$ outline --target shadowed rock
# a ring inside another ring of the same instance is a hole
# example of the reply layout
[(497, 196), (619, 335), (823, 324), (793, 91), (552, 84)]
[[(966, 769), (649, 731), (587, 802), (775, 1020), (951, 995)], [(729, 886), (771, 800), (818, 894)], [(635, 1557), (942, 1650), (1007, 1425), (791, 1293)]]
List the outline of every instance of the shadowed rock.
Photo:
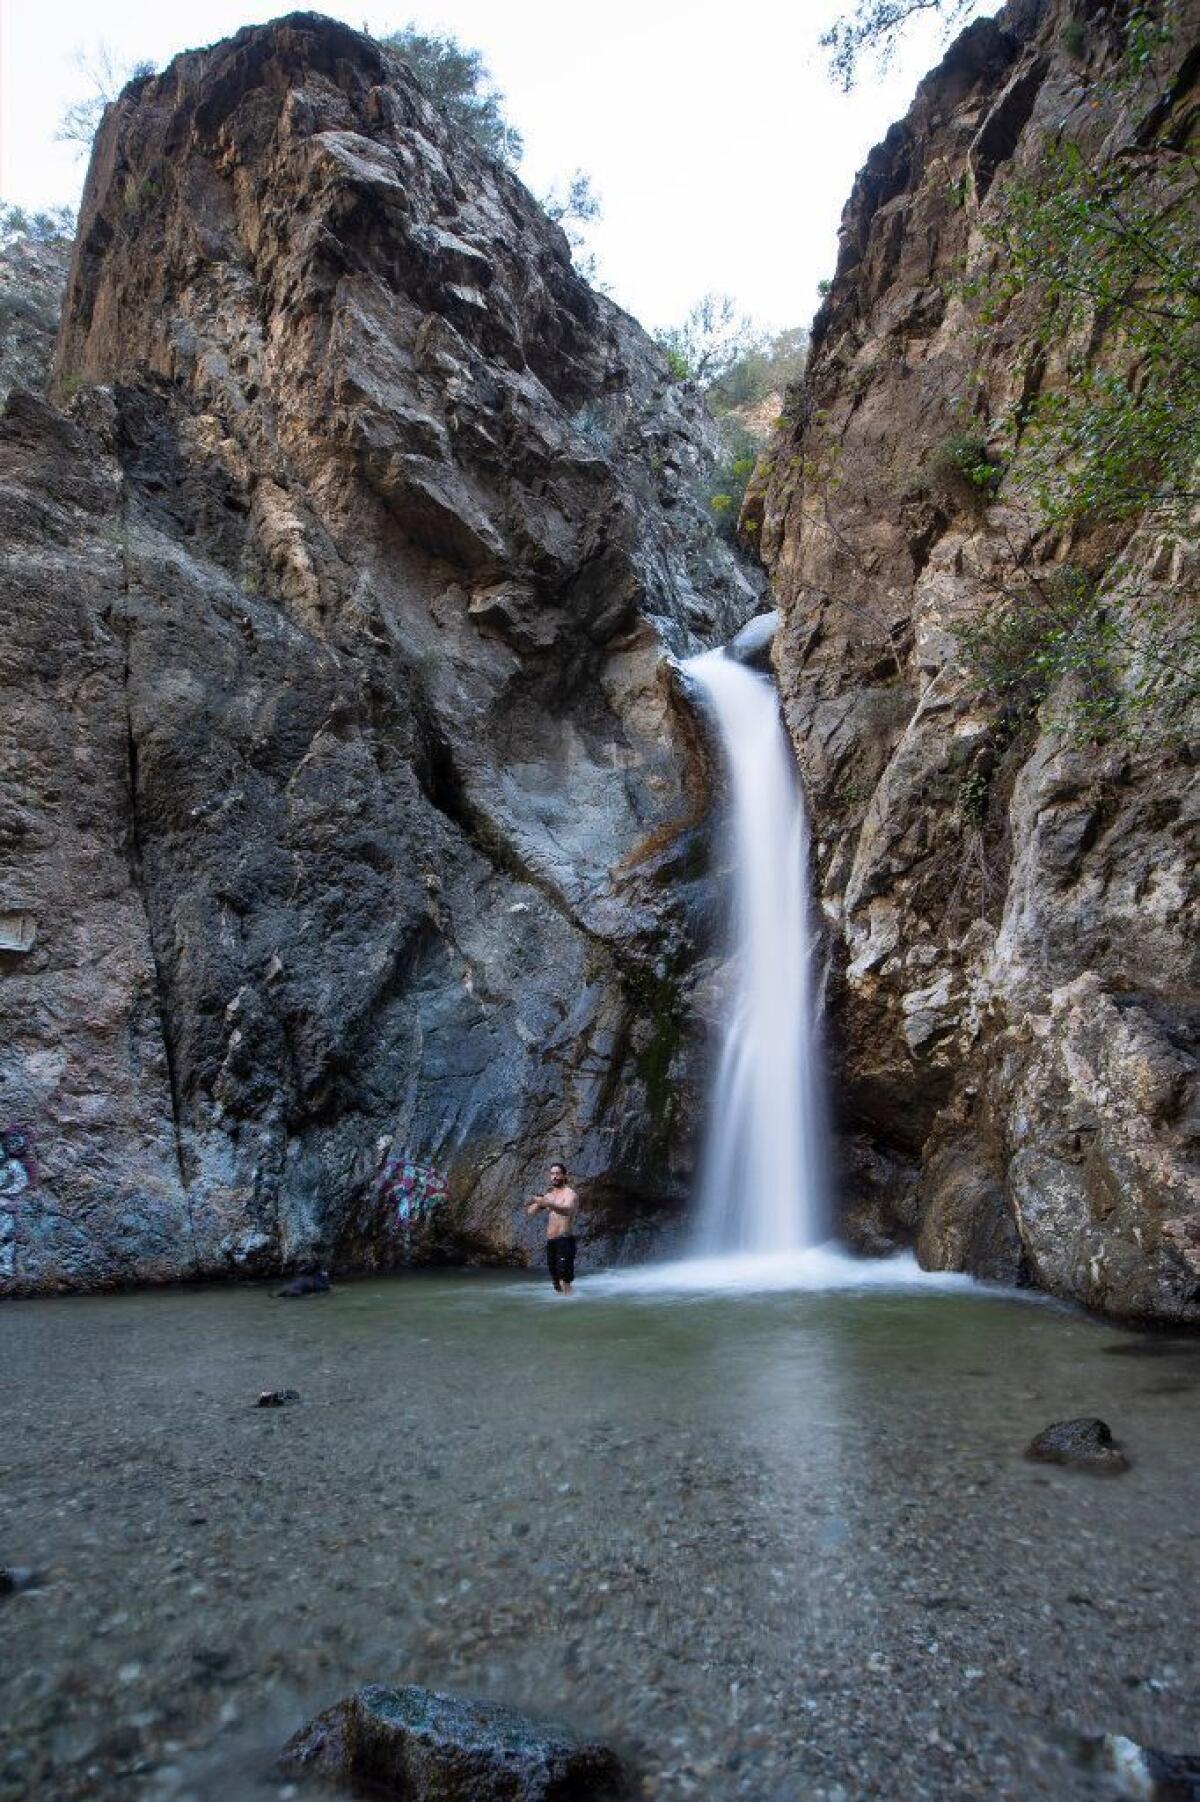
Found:
[(1142, 1746), (1122, 1735), (1108, 1734), (1093, 1747), (1094, 1760), (1110, 1778), (1115, 1794), (1141, 1802), (1197, 1802), (1200, 1797), (1200, 1754), (1170, 1754)]
[(300, 1394), (297, 1390), (290, 1388), (262, 1392), (255, 1403), (258, 1408), (279, 1408), (300, 1400)]
[(508, 1707), (435, 1692), (413, 1685), (393, 1689), (370, 1684), (327, 1710), (299, 1731), (285, 1747), (281, 1761), (284, 1771), (369, 1787), (372, 1793), (420, 1802), (452, 1798), (457, 1802), (571, 1802), (597, 1802), (624, 1794), (622, 1770), (615, 1753), (599, 1744), (579, 1741), (562, 1726), (535, 1721)]
[(274, 1292), (276, 1298), (291, 1298), (332, 1293), (332, 1285), (328, 1273), (322, 1270), (312, 1274), (298, 1277)]
[(1031, 1441), (1025, 1455), (1032, 1460), (1081, 1467), (1115, 1474), (1129, 1469), (1129, 1462), (1114, 1440), (1110, 1429), (1104, 1421), (1096, 1417), (1081, 1417), (1049, 1425)]

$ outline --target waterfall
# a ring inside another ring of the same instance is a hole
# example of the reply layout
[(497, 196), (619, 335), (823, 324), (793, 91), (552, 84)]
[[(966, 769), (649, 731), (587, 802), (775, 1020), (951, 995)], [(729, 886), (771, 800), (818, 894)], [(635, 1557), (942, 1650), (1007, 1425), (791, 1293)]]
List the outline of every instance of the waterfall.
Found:
[(815, 936), (809, 892), (809, 837), (801, 788), (773, 683), (717, 650), (688, 660), (683, 669), (706, 697), (717, 727), (729, 784), (729, 830), (732, 865), (732, 949), (735, 980), (716, 1073), (703, 1156), (694, 1253), (709, 1258), (740, 1254), (787, 1256), (813, 1247), (828, 1235), (826, 1139), (816, 1017)]

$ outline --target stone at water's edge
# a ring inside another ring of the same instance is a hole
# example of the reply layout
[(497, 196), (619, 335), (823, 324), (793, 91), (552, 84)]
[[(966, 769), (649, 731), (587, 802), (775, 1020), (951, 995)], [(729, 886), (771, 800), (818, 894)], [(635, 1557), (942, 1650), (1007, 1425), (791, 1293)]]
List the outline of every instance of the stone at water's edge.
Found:
[(1129, 1469), (1129, 1461), (1115, 1441), (1108, 1425), (1098, 1417), (1081, 1417), (1052, 1424), (1036, 1435), (1027, 1448), (1026, 1455), (1030, 1460), (1075, 1466), (1115, 1474)]
[(624, 1772), (616, 1755), (602, 1744), (578, 1741), (566, 1728), (532, 1719), (503, 1705), (444, 1694), (413, 1685), (394, 1688), (370, 1684), (322, 1713), (293, 1737), (281, 1756), (283, 1770), (371, 1788), (373, 1793), (418, 1802), (569, 1802), (600, 1802), (625, 1794)]

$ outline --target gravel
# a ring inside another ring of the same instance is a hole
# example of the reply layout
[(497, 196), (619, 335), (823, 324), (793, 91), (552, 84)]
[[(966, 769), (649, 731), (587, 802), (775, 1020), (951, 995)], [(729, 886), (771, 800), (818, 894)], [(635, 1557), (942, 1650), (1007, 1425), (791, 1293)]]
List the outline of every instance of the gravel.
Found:
[[(1194, 1743), (1200, 1684), (1185, 1598), (1200, 1592), (1200, 1469), (1193, 1455), (1198, 1361), (1102, 1356), (1129, 1337), (1051, 1306), (972, 1296), (813, 1295), (721, 1300), (554, 1298), (540, 1281), (472, 1273), (347, 1284), (321, 1309), (280, 1310), (265, 1288), (217, 1288), (12, 1304), (0, 1314), (0, 1559), (41, 1579), (0, 1605), (0, 1798), (252, 1802), (291, 1794), (274, 1761), (300, 1723), (363, 1683), (419, 1683), (509, 1704), (617, 1747), (648, 1798), (1069, 1798), (1107, 1793), (1083, 1750), (1106, 1732), (1185, 1751)], [(1119, 1484), (1094, 1484), (1022, 1457), (1032, 1433), (1047, 1421), (1102, 1411), (1133, 1460)], [(288, 1384), (305, 1404), (260, 1412), (247, 1399)]]

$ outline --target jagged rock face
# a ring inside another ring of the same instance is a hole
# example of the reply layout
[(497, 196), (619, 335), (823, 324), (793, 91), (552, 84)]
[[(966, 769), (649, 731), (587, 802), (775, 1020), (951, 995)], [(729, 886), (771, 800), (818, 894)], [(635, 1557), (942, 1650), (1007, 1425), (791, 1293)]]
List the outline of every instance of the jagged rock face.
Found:
[(685, 1194), (692, 1156), (710, 899), (704, 876), (705, 754), (665, 656), (727, 637), (755, 606), (756, 588), (712, 532), (696, 494), (713, 449), (710, 423), (635, 324), (574, 276), (566, 242), (517, 181), (436, 114), (393, 53), (335, 22), (299, 14), (175, 61), (161, 76), (133, 85), (104, 119), (88, 178), (56, 362), (70, 417), (17, 395), (0, 429), (7, 576), (20, 603), (0, 651), (9, 737), (0, 823), (15, 876), (8, 948), (0, 951), (0, 1122), (33, 1130), (38, 1179), (0, 1204), (0, 1286), (18, 1290), (334, 1260), (524, 1255), (530, 1229), (512, 1211), (555, 1155), (580, 1173), (597, 1234), (655, 1220)]
[[(838, 274), (816, 323), (806, 384), (747, 505), (785, 618), (773, 651), (815, 814), (819, 887), (833, 941), (832, 1017), (844, 1104), (850, 1230), (867, 1246), (914, 1236), (923, 1262), (1034, 1282), (1114, 1314), (1199, 1319), (1200, 1187), (1197, 1182), (1196, 795), (1194, 760), (1182, 749), (1075, 748), (1053, 727), (1051, 706), (1007, 743), (994, 699), (972, 684), (955, 633), (990, 605), (1018, 522), (1002, 483), (994, 496), (932, 493), (922, 474), (968, 413), (982, 431), (1012, 403), (1016, 383), (1061, 380), (1053, 361), (1029, 376), (1030, 302), (1019, 298), (984, 332), (956, 278), (961, 267), (986, 276), (988, 209), (1003, 205), (1003, 175), (1042, 157), (1047, 135), (1063, 126), (1098, 158), (1179, 127), (1196, 101), (1198, 8), (1181, 8), (1166, 83), (1154, 90), (1110, 81), (1121, 38), (1113, 8), (1088, 6), (1084, 28), (1068, 5), (1019, 3), (967, 30), (866, 165), (844, 216)], [(1141, 590), (1168, 610), (1196, 607), (1195, 547), (1162, 542), (1149, 518), (1132, 528), (1127, 552)], [(963, 796), (987, 794), (985, 823), (970, 820)], [(1099, 332), (1091, 355), (1115, 354)]]
[(59, 323), (61, 301), (70, 255), (70, 241), (62, 238), (41, 243), (29, 238), (18, 238), (0, 248), (0, 405), (14, 388), (41, 392), (46, 387), (51, 369)]

